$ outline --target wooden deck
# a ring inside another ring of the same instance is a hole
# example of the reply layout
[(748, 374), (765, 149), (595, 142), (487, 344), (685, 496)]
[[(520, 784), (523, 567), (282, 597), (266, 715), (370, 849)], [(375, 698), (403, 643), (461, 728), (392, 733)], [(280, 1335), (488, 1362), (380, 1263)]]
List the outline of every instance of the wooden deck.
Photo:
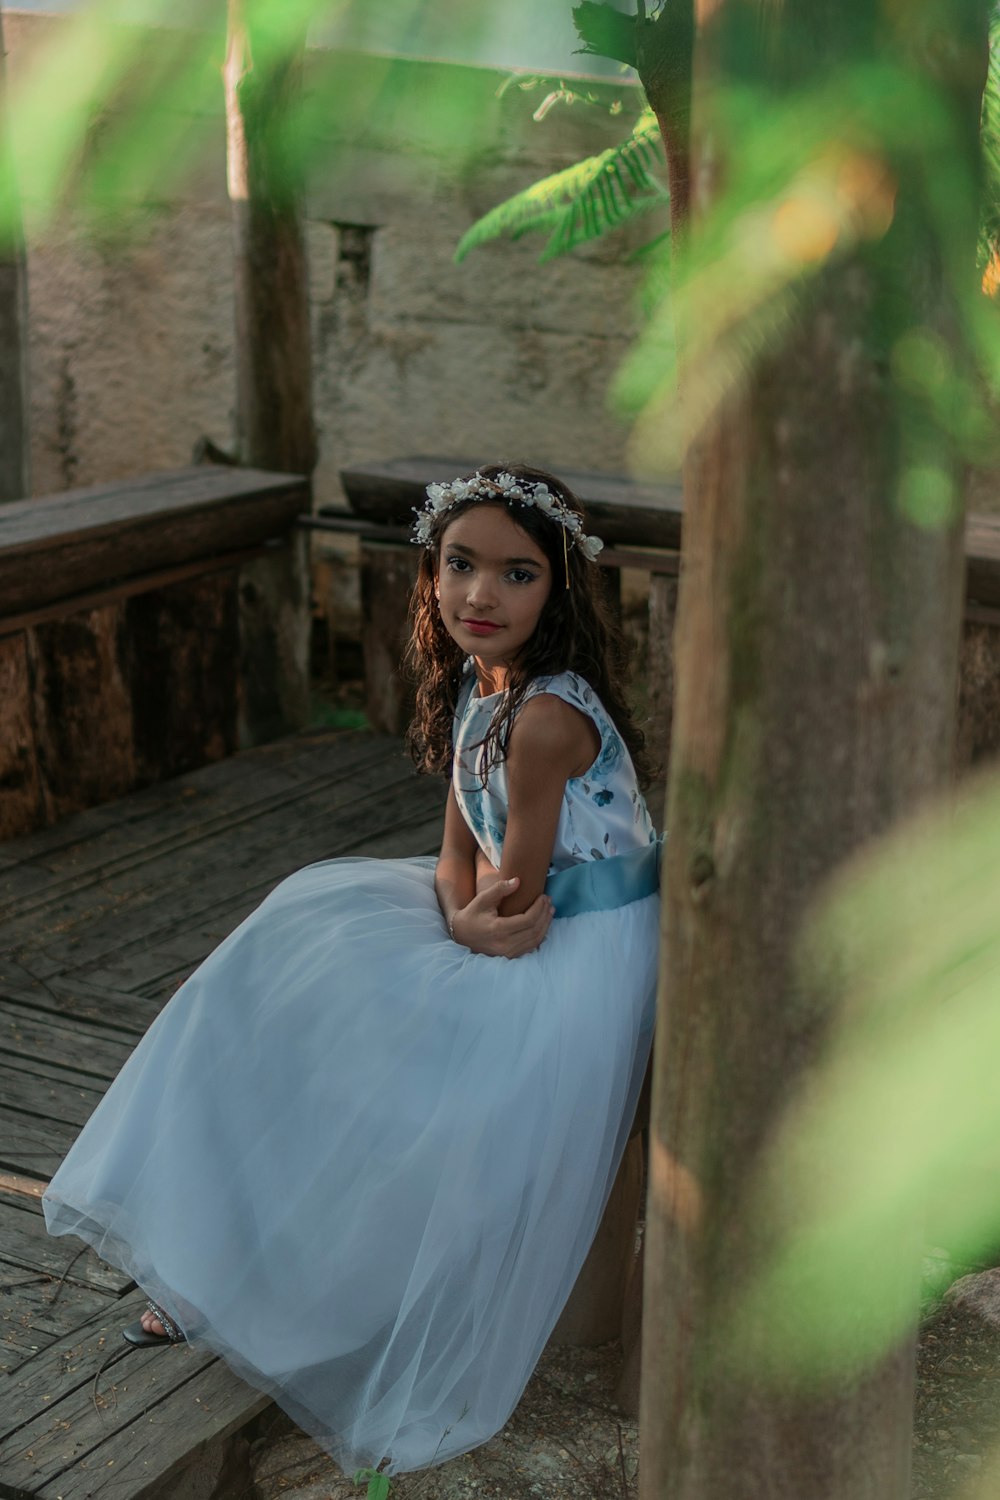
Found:
[(118, 1332), (143, 1303), (134, 1285), (74, 1240), (47, 1238), (39, 1205), (41, 1189), (141, 1034), (186, 974), (287, 874), (306, 863), (345, 854), (387, 857), (432, 853), (439, 837), (443, 786), (415, 774), (398, 741), (365, 733), (310, 733), (248, 752), (0, 846), (0, 1370), (0, 1496), (5, 1500), (129, 1500), (135, 1496), (208, 1494), (203, 1470), (228, 1437), (267, 1405), (215, 1358), (184, 1347), (130, 1352)]

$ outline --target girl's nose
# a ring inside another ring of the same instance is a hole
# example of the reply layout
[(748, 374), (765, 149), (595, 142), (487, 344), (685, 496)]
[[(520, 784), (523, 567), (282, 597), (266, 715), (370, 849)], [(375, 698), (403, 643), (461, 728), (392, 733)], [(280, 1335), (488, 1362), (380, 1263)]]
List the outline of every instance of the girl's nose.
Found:
[(496, 590), (490, 578), (482, 573), (477, 573), (470, 581), (467, 593), (467, 602), (478, 607), (493, 607), (496, 602)]

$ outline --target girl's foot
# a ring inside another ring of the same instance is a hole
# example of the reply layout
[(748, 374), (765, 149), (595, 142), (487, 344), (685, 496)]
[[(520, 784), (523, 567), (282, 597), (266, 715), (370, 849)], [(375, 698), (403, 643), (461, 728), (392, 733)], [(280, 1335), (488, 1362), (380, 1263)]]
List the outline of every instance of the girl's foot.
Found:
[(138, 1346), (150, 1346), (169, 1343), (178, 1343), (186, 1341), (184, 1334), (158, 1305), (150, 1300), (140, 1319), (123, 1329), (123, 1337), (129, 1343)]

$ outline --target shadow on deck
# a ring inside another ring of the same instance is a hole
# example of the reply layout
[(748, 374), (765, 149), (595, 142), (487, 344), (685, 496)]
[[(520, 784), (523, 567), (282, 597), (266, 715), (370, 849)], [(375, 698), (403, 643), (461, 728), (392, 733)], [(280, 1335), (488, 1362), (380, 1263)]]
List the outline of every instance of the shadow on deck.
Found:
[(416, 776), (398, 740), (361, 733), (323, 732), (278, 741), (79, 815), (50, 829), (0, 845), (0, 1370), (0, 1496), (5, 1500), (130, 1500), (134, 1497), (209, 1495), (227, 1439), (268, 1405), (211, 1355), (190, 1349), (128, 1351), (118, 1332), (144, 1302), (132, 1283), (73, 1241), (46, 1237), (39, 1201), (43, 1186), (142, 1033), (177, 986), (285, 875), (311, 862), (342, 855), (400, 857), (435, 852), (445, 790), (439, 782)]

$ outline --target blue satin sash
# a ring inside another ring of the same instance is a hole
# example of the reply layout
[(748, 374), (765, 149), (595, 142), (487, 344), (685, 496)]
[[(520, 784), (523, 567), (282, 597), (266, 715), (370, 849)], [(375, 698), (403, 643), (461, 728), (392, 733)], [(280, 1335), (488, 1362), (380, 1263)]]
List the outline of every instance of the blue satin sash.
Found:
[(550, 875), (544, 888), (554, 905), (557, 918), (571, 917), (592, 911), (615, 909), (656, 893), (659, 889), (663, 839), (621, 855), (579, 863)]

